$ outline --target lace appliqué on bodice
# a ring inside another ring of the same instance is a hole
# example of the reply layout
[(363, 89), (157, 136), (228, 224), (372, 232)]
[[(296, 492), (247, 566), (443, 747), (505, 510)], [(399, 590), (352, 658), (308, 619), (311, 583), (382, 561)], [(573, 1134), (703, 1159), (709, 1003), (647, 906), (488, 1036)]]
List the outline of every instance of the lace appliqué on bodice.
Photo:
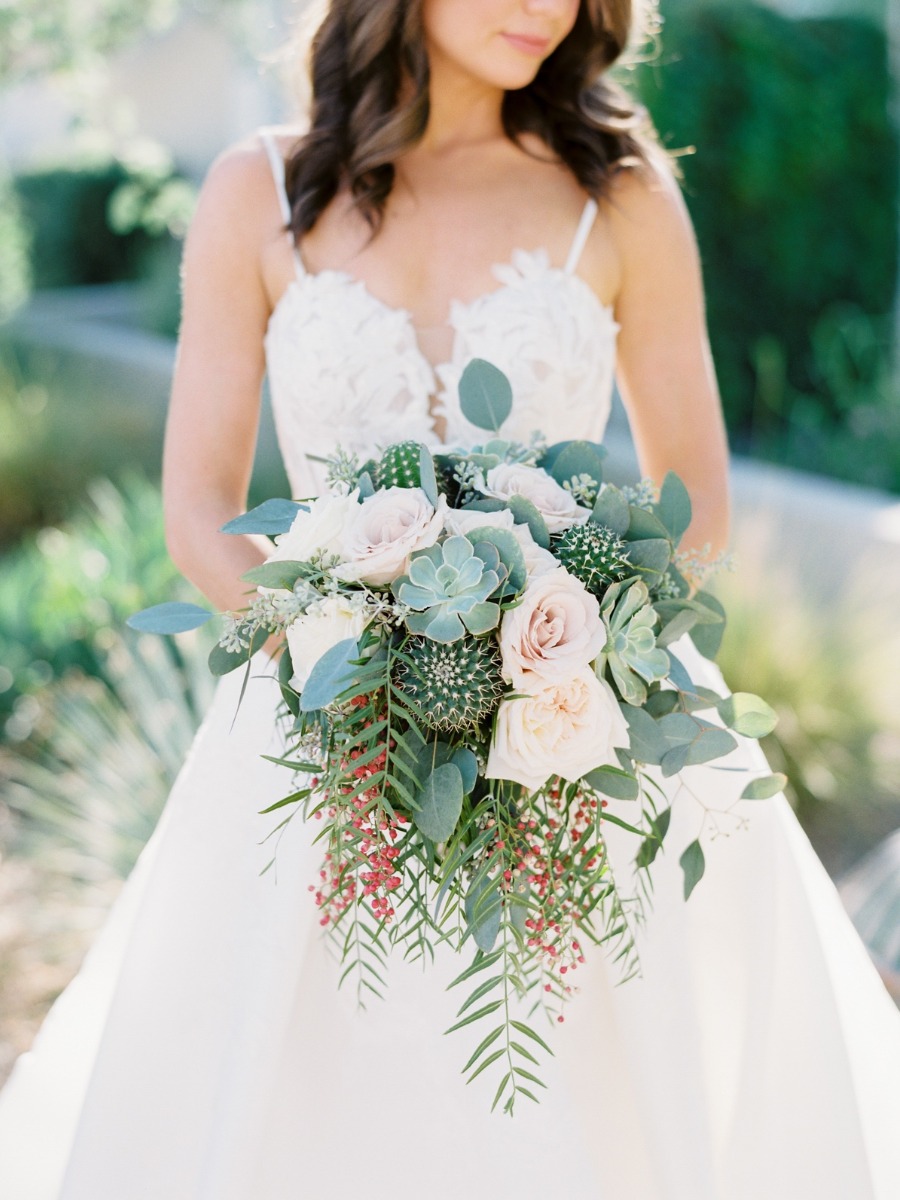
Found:
[[(474, 356), (486, 359), (508, 374), (515, 394), (512, 412), (500, 431), (503, 436), (525, 441), (538, 429), (554, 441), (573, 437), (601, 441), (610, 411), (618, 323), (574, 269), (597, 209), (589, 200), (566, 266), (553, 268), (545, 250), (515, 251), (510, 262), (493, 268), (499, 287), (469, 303), (454, 302), (449, 313), (454, 342), (450, 361), (433, 367), (419, 348), (410, 312), (390, 307), (372, 294), (364, 283), (343, 271), (306, 272), (296, 252), (297, 274), (271, 314), (265, 344), (271, 399), (280, 446), (295, 497), (317, 494), (322, 488), (322, 468), (308, 457), (328, 455), (338, 446), (367, 457), (394, 440), (415, 439), (436, 448), (442, 444), (469, 447), (486, 436), (466, 421), (459, 408), (458, 381), (465, 366)], [(283, 183), (283, 162), (272, 137), (264, 135), (286, 220), (289, 209)], [(437, 417), (446, 421), (443, 443), (434, 430)]]

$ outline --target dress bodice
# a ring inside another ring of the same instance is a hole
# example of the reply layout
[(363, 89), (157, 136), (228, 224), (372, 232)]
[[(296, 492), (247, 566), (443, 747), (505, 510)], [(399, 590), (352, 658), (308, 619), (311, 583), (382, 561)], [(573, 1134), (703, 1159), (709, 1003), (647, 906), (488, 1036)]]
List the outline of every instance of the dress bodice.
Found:
[[(476, 357), (487, 359), (509, 375), (515, 402), (500, 435), (525, 441), (538, 429), (553, 441), (571, 438), (602, 439), (610, 411), (618, 325), (610, 307), (602, 304), (590, 286), (574, 272), (597, 211), (596, 202), (588, 200), (566, 264), (555, 268), (544, 249), (515, 251), (510, 262), (492, 268), (498, 287), (469, 303), (454, 302), (448, 319), (454, 336), (450, 360), (433, 367), (420, 348), (410, 312), (388, 306), (349, 273), (337, 270), (307, 271), (295, 247), (296, 275), (270, 315), (265, 344), (272, 407), (280, 445), (294, 496), (309, 496), (321, 490), (322, 470), (310, 457), (330, 454), (337, 446), (368, 457), (390, 442), (410, 438), (432, 445), (472, 446), (486, 435), (466, 421), (459, 406), (458, 381), (467, 363)], [(284, 164), (273, 137), (263, 133), (286, 223), (290, 213), (284, 185)], [(436, 436), (435, 421), (440, 416), (447, 425), (443, 441)]]

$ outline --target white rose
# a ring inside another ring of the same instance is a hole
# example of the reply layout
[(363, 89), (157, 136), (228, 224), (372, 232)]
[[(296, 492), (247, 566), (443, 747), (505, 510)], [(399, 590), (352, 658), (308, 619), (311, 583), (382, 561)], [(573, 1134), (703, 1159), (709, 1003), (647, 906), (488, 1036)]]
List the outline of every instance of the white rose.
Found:
[(394, 486), (374, 493), (358, 505), (343, 533), (341, 544), (341, 557), (344, 561), (333, 573), (344, 582), (360, 581), (374, 586), (387, 585), (407, 570), (412, 552), (435, 545), (443, 529), (447, 501), (441, 495), (437, 510), (433, 507), (421, 488), (404, 488)]
[(573, 496), (560, 485), (543, 469), (514, 463), (504, 463), (490, 469), (487, 473), (484, 485), (480, 489), (485, 495), (505, 500), (514, 495), (520, 495), (531, 502), (543, 516), (550, 533), (560, 533), (573, 525), (585, 523), (590, 515), (590, 510), (577, 504)]
[[(512, 513), (508, 508), (492, 512), (484, 512), (476, 510), (460, 510), (448, 509), (445, 518), (445, 527), (450, 533), (468, 536), (479, 527), (488, 526), (510, 530), (516, 538), (523, 552), (528, 579), (557, 568), (559, 564), (555, 557), (536, 543), (527, 524), (516, 523)], [(477, 536), (470, 539), (477, 542)]]
[(503, 615), (500, 632), (500, 644), (504, 676), (517, 688), (535, 686), (538, 678), (548, 682), (562, 680), (590, 664), (602, 650), (606, 640), (606, 631), (601, 618), (597, 599), (591, 595), (580, 581), (560, 566), (530, 581), (518, 604)]
[(614, 747), (628, 748), (628, 729), (609, 683), (597, 679), (591, 670), (584, 669), (563, 680), (544, 684), (525, 695), (501, 702), (485, 771), (485, 778), (510, 780), (521, 784), (531, 791), (537, 790), (554, 775), (574, 782), (600, 765), (618, 765)]
[(358, 492), (354, 491), (347, 495), (322, 495), (311, 502), (309, 511), (299, 511), (289, 530), (275, 539), (276, 550), (270, 555), (269, 561), (308, 561), (318, 554), (339, 555), (344, 530), (358, 507)]
[(291, 686), (300, 693), (303, 689), (315, 664), (329, 649), (346, 639), (360, 637), (367, 623), (366, 615), (360, 606), (352, 604), (347, 596), (332, 595), (319, 602), (306, 613), (294, 620), (286, 629), (286, 637), (293, 668)]

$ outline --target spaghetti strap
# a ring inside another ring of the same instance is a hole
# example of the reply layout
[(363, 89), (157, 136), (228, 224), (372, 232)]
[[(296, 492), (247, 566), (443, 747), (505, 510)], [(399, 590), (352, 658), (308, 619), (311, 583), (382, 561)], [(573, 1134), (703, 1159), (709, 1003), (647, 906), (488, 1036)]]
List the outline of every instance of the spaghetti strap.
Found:
[(598, 204), (593, 198), (589, 198), (585, 205), (564, 269), (567, 274), (571, 274), (576, 270), (589, 235), (592, 228), (598, 212)]
[(286, 227), (286, 233), (291, 242), (297, 276), (303, 276), (306, 272), (290, 226), (292, 214), (286, 186), (285, 163), (271, 129), (263, 129), (258, 132), (267, 154), (271, 168), (281, 212)]

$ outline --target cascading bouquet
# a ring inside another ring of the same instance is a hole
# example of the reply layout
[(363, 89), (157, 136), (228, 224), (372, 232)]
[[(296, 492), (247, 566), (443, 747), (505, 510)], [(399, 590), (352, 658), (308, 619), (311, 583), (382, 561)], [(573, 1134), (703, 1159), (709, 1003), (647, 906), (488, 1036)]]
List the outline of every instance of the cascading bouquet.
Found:
[[(511, 1113), (519, 1094), (534, 1100), (536, 1050), (553, 1051), (529, 1022), (539, 1008), (559, 1022), (587, 941), (609, 948), (627, 979), (638, 969), (634, 935), (670, 818), (661, 779), (724, 757), (738, 745), (733, 734), (759, 738), (774, 726), (774, 712), (755, 695), (722, 696), (694, 683), (671, 646), (686, 633), (707, 658), (716, 654), (725, 618), (717, 600), (689, 585), (677, 547), (692, 517), (687, 491), (674, 473), (659, 488), (619, 489), (602, 481), (604, 449), (588, 442), (518, 444), (493, 436), (473, 450), (435, 454), (415, 442), (396, 443), (365, 464), (340, 452), (329, 460), (329, 491), (307, 504), (275, 499), (225, 525), (225, 532), (273, 534), (276, 544), (270, 560), (243, 576), (257, 591), (249, 608), (231, 616), (209, 662), (220, 676), (244, 663), (275, 632), (284, 636), (278, 675), (289, 725), (287, 751), (277, 761), (294, 774), (294, 791), (262, 812), (288, 809), (273, 834), (299, 813), (322, 820), (323, 866), (314, 889), (321, 922), (336, 940), (362, 1000), (366, 988), (379, 995), (389, 946), (427, 962), (441, 941), (461, 950), (471, 941), (475, 956), (450, 986), (469, 985), (454, 1030), (485, 1021), (490, 1027), (463, 1068), (469, 1082), (493, 1065), (502, 1072), (493, 1103)], [(512, 408), (510, 382), (494, 366), (476, 359), (460, 380), (461, 409), (472, 424), (495, 435)], [(132, 617), (132, 627), (167, 634), (195, 627), (213, 614), (194, 605), (165, 604)], [(615, 879), (605, 841), (610, 823), (635, 837), (635, 871), (627, 893)], [(686, 899), (704, 872), (699, 836), (681, 855)], [(781, 789), (784, 777), (767, 774), (747, 782), (741, 798), (761, 799)], [(535, 1001), (526, 1020), (516, 1019), (514, 995)]]

